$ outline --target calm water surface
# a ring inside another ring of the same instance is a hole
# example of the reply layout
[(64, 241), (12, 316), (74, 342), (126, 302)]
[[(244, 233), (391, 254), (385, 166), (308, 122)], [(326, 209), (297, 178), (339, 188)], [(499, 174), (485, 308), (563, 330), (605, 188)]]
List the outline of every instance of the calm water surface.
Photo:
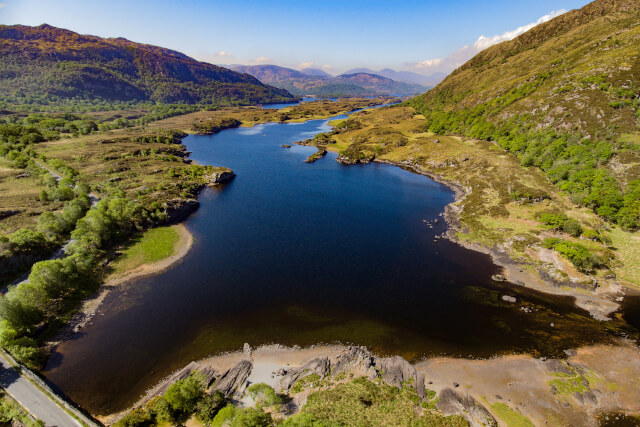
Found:
[[(423, 220), (435, 220), (454, 196), (450, 189), (429, 179), (388, 165), (341, 166), (332, 154), (311, 165), (303, 162), (316, 148), (297, 146), (287, 149), (280, 146), (328, 130), (325, 120), (299, 124), (270, 124), (227, 130), (213, 136), (189, 136), (184, 142), (198, 163), (232, 167), (238, 176), (231, 184), (202, 192), (200, 209), (185, 222), (196, 238), (193, 248), (180, 264), (157, 276), (140, 280), (110, 294), (92, 323), (80, 335), (57, 348), (44, 373), (65, 394), (95, 415), (125, 408), (162, 377), (190, 361), (224, 351), (239, 350), (246, 341), (254, 346), (266, 343), (309, 345), (325, 342), (345, 342), (365, 345), (382, 354), (400, 354), (410, 359), (437, 354), (488, 356), (504, 353), (529, 351), (539, 354), (555, 354), (581, 344), (611, 340), (622, 328), (634, 332), (620, 320), (607, 323), (608, 331), (565, 298), (549, 297), (508, 284), (492, 282), (491, 275), (498, 271), (488, 257), (433, 237), (446, 229), (442, 220), (431, 230)], [(502, 300), (507, 294), (518, 298), (515, 305)], [(525, 314), (523, 306), (534, 311)]]

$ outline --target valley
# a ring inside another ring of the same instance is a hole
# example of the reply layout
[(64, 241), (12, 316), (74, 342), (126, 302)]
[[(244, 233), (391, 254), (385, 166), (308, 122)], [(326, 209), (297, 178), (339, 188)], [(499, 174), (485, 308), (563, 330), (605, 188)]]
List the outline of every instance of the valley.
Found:
[[(266, 55), (237, 65), (214, 65), (167, 48), (116, 38), (92, 36), (52, 26), (0, 25), (0, 347), (5, 367), (0, 421), (23, 425), (50, 425), (51, 419), (36, 420), (35, 402), (20, 400), (11, 381), (61, 410), (54, 416), (81, 425), (153, 426), (392, 425), (430, 426), (637, 425), (639, 417), (640, 329), (640, 51), (640, 8), (635, 0), (596, 0), (577, 9), (553, 13), (481, 49), (485, 36), (446, 57), (386, 69), (376, 62), (337, 69), (309, 60), (289, 69)], [(237, 54), (221, 51), (208, 56), (232, 64)], [(454, 57), (460, 62), (445, 73), (437, 71)], [(462, 62), (464, 52), (479, 49)]]

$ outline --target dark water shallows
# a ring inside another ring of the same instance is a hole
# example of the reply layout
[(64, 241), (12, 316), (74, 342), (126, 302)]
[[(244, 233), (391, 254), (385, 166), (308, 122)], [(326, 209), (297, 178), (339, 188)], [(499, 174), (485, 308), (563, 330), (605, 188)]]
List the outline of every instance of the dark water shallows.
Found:
[[(287, 149), (280, 146), (327, 130), (326, 121), (313, 121), (302, 124), (268, 124), (224, 131), (214, 136), (190, 136), (184, 141), (197, 163), (230, 166), (238, 175), (231, 184), (202, 192), (200, 209), (185, 222), (196, 238), (193, 248), (180, 264), (157, 276), (142, 279), (110, 294), (93, 322), (78, 337), (61, 345), (49, 362), (44, 374), (71, 398), (92, 413), (101, 414), (123, 409), (159, 379), (190, 361), (224, 351), (239, 350), (246, 341), (254, 346), (266, 343), (306, 346), (319, 343), (346, 342), (365, 345), (382, 354), (400, 354), (410, 359), (437, 354), (484, 357), (512, 351), (551, 355), (581, 344), (610, 340), (614, 336), (581, 310), (574, 308), (569, 298), (550, 297), (509, 284), (492, 282), (491, 275), (497, 272), (489, 257), (460, 247), (448, 241), (433, 239), (446, 229), (442, 220), (431, 230), (422, 220), (435, 220), (454, 197), (450, 189), (427, 178), (387, 165), (341, 166), (333, 153), (311, 165), (303, 162), (316, 148), (297, 146)], [(504, 301), (501, 297), (508, 294), (518, 298), (516, 305)], [(622, 326), (622, 320), (607, 324), (612, 329)], [(534, 312), (524, 313), (523, 306)]]

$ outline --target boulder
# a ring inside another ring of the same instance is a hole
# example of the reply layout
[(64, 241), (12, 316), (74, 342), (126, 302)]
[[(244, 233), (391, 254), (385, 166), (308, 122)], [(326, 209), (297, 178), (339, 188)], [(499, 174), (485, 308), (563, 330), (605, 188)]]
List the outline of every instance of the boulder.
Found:
[(220, 391), (226, 398), (230, 398), (237, 392), (242, 391), (251, 372), (253, 365), (251, 361), (247, 360), (241, 360), (236, 366), (222, 374), (218, 380), (214, 384), (211, 391)]
[(194, 199), (172, 199), (167, 202), (166, 212), (168, 217), (168, 222), (173, 223), (179, 222), (191, 213), (195, 211), (199, 206), (199, 202)]
[(467, 419), (471, 427), (494, 426), (498, 426), (497, 422), (485, 408), (479, 404), (470, 395), (462, 396), (456, 393), (451, 389), (448, 388), (441, 391), (436, 407), (446, 415), (461, 415)]
[(351, 346), (344, 353), (338, 356), (336, 363), (333, 369), (333, 375), (337, 375), (343, 372), (351, 373), (352, 372), (357, 375), (361, 375), (366, 377), (370, 380), (376, 378), (378, 373), (375, 367), (374, 358), (368, 350), (362, 347)]
[(210, 367), (206, 367), (204, 368), (199, 371), (202, 375), (205, 381), (206, 387), (207, 388), (214, 382), (217, 376), (217, 371), (214, 369)]
[[(416, 369), (407, 361), (403, 358), (398, 356), (387, 358), (383, 358), (376, 361), (376, 367), (381, 374), (382, 380), (389, 385), (394, 386), (398, 388), (402, 388), (403, 384), (411, 380), (413, 380), (414, 387), (418, 385), (418, 377)], [(422, 389), (423, 394), (421, 398), (425, 398), (424, 391), (424, 383)]]
[(311, 360), (301, 367), (288, 370), (276, 385), (275, 389), (281, 392), (288, 391), (297, 380), (299, 379), (315, 373), (321, 378), (323, 378), (329, 374), (331, 365), (327, 356), (323, 358), (316, 358)]
[(229, 182), (235, 177), (235, 172), (228, 170), (230, 171), (222, 171), (213, 173), (208, 177), (208, 181), (210, 185), (217, 185)]

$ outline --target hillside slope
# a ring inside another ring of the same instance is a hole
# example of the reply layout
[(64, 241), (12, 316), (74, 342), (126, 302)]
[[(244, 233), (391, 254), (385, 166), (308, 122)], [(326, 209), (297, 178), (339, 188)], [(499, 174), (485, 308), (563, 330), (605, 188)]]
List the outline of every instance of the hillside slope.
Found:
[(265, 85), (253, 77), (232, 71), (225, 68), (197, 61), (181, 53), (160, 47), (135, 43), (122, 38), (108, 39), (80, 34), (67, 30), (45, 25), (34, 27), (17, 25), (13, 26), (0, 26), (0, 100), (12, 104), (43, 104), (64, 102), (72, 99), (118, 101), (153, 101), (170, 103), (245, 104), (279, 102), (293, 98), (287, 91)]
[(434, 89), (414, 99), (409, 103), (426, 116), (429, 130), (442, 134), (458, 134), (479, 139), (495, 140), (504, 148), (518, 155), (524, 165), (540, 167), (554, 183), (571, 194), (575, 202), (593, 208), (600, 216), (629, 228), (640, 226), (640, 112), (640, 3), (636, 0), (598, 0), (578, 10), (574, 10), (536, 27), (513, 40), (490, 47), (456, 70)]

